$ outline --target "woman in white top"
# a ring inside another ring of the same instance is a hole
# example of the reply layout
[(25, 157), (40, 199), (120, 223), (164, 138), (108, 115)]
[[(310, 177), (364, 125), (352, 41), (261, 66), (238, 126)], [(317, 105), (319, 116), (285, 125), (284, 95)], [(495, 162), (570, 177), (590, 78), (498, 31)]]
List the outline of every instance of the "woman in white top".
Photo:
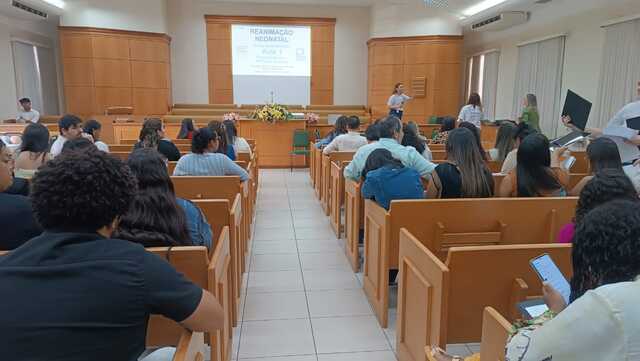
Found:
[(404, 108), (404, 103), (412, 98), (404, 93), (404, 88), (403, 83), (397, 83), (394, 88), (394, 92), (390, 97), (388, 101), (389, 113), (390, 116), (394, 116), (398, 118), (398, 119), (402, 119)]
[(101, 123), (94, 119), (90, 119), (84, 123), (83, 132), (85, 134), (90, 135), (96, 147), (100, 150), (107, 153), (110, 151), (108, 145), (100, 140), (101, 134)]
[(472, 93), (469, 98), (467, 104), (462, 108), (458, 117), (458, 123), (468, 122), (474, 125), (478, 128), (482, 127), (481, 126), (481, 122), (484, 117), (480, 96), (478, 93)]
[(252, 153), (251, 148), (248, 142), (243, 137), (239, 137), (237, 129), (234, 121), (230, 120), (223, 121), (224, 128), (227, 134), (227, 136), (235, 151), (236, 157), (238, 153), (249, 153), (251, 157)]
[(49, 148), (50, 134), (46, 126), (39, 123), (31, 123), (23, 130), (22, 141), (15, 162), (15, 167), (14, 174), (16, 178), (31, 179), (37, 171), (37, 169), (49, 160)]
[(503, 121), (500, 126), (498, 130), (495, 143), (494, 148), (488, 151), (491, 161), (499, 162), (503, 162), (509, 153), (514, 149), (515, 145), (515, 141), (514, 136), (517, 130), (517, 126), (514, 122), (508, 121)]

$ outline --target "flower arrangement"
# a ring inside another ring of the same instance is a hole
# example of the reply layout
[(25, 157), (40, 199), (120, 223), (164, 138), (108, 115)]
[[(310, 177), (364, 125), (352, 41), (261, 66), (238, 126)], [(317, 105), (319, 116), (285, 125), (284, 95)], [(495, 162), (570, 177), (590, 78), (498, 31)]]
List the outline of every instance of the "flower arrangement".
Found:
[(305, 119), (307, 124), (317, 124), (320, 118), (318, 114), (312, 113), (306, 113), (305, 115)]
[(277, 122), (285, 121), (289, 120), (292, 116), (287, 107), (283, 105), (273, 103), (271, 104), (267, 104), (263, 106), (258, 106), (255, 111), (251, 113), (249, 117), (253, 119), (259, 120), (263, 122), (274, 124)]
[(237, 123), (240, 119), (240, 115), (237, 113), (233, 112), (231, 113), (227, 113), (223, 115), (223, 120), (225, 121), (229, 120), (235, 122), (233, 123)]

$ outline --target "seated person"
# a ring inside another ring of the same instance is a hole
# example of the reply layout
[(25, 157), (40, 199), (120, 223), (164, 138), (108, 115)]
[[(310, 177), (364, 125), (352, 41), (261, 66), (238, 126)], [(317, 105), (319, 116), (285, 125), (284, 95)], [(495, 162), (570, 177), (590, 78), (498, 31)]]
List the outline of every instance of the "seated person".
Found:
[(201, 211), (191, 202), (176, 197), (164, 157), (154, 149), (137, 149), (128, 157), (127, 164), (138, 181), (138, 189), (134, 199), (127, 213), (121, 217), (115, 236), (119, 238), (142, 244), (146, 247), (167, 246), (205, 246), (212, 250), (212, 235), (210, 227)]
[(137, 182), (127, 166), (117, 158), (96, 150), (83, 152), (68, 152), (57, 157), (42, 167), (33, 179), (32, 199), (35, 218), (46, 231), (0, 259), (0, 296), (4, 308), (12, 312), (0, 312), (0, 332), (3, 336), (2, 353), (14, 361), (40, 360), (57, 361), (83, 361), (89, 359), (96, 361), (135, 360), (144, 352), (147, 323), (151, 314), (158, 314), (178, 322), (187, 329), (202, 332), (214, 332), (224, 327), (224, 312), (212, 294), (189, 281), (165, 260), (147, 251), (140, 244), (112, 238), (112, 234), (134, 199)]
[(165, 138), (164, 125), (160, 119), (153, 118), (149, 118), (144, 121), (141, 131), (140, 130), (139, 142), (134, 145), (134, 149), (143, 148), (150, 148), (155, 149), (170, 161), (178, 161), (181, 155), (179, 149), (170, 140)]
[(333, 141), (337, 137), (344, 134), (348, 133), (347, 125), (347, 121), (348, 117), (344, 116), (340, 116), (336, 121), (334, 128), (327, 136), (321, 139), (317, 140), (315, 144), (316, 148), (321, 149), (325, 147)]
[(217, 134), (208, 127), (196, 130), (193, 135), (192, 146), (192, 153), (184, 156), (179, 160), (173, 174), (175, 176), (239, 176), (243, 182), (249, 179), (248, 173), (224, 154), (218, 153), (219, 139)]
[(370, 124), (365, 131), (365, 137), (367, 141), (368, 145), (374, 142), (376, 142), (380, 139), (379, 132), (377, 126), (377, 124), (373, 123), (375, 124)]
[(499, 162), (503, 162), (509, 153), (513, 150), (515, 146), (515, 142), (514, 135), (517, 129), (516, 124), (510, 121), (503, 121), (500, 126), (498, 130), (495, 143), (494, 148), (489, 150), (489, 157), (491, 161)]
[(426, 160), (431, 161), (433, 160), (432, 154), (429, 148), (425, 139), (421, 137), (415, 124), (408, 123), (403, 125), (403, 131), (404, 135), (401, 142), (402, 146), (410, 146), (415, 148)]
[(502, 174), (507, 174), (516, 168), (517, 162), (517, 150), (522, 141), (529, 135), (532, 134), (537, 133), (534, 129), (529, 127), (526, 123), (520, 123), (515, 131), (513, 135), (514, 141), (514, 149), (511, 150), (504, 159), (501, 171)]
[(545, 136), (539, 133), (535, 133), (525, 138), (518, 148), (517, 157), (517, 167), (506, 176), (500, 186), (499, 197), (558, 197), (567, 196), (567, 189), (570, 178), (569, 173), (561, 167), (560, 157), (566, 150), (566, 148), (557, 148), (551, 155), (549, 141)]
[(346, 119), (346, 122), (348, 133), (337, 136), (323, 149), (323, 153), (326, 154), (337, 151), (357, 151), (361, 147), (367, 144), (367, 140), (365, 137), (361, 136), (358, 130), (360, 126), (360, 119), (356, 116), (351, 116)]
[[(571, 280), (570, 303), (566, 303), (563, 296), (549, 284), (543, 284), (544, 299), (550, 311), (530, 321), (518, 322), (506, 346), (506, 360), (536, 361), (549, 360), (638, 360), (634, 345), (640, 344), (640, 327), (637, 306), (640, 301), (640, 246), (640, 205), (636, 202), (618, 200), (604, 204), (589, 212), (577, 227), (573, 249), (573, 276)], [(464, 359), (448, 355), (434, 347), (432, 357), (438, 361), (451, 361)], [(480, 360), (477, 353), (463, 360)]]
[(446, 144), (448, 137), (450, 131), (456, 128), (456, 120), (452, 117), (445, 117), (442, 122), (442, 124), (439, 132), (434, 135), (432, 141), (431, 139), (431, 144)]
[(98, 149), (94, 143), (90, 139), (82, 137), (83, 138), (79, 138), (65, 142), (64, 146), (62, 148), (62, 153), (73, 151), (81, 151), (94, 150)]
[(36, 172), (38, 168), (49, 160), (49, 149), (50, 133), (46, 126), (39, 123), (31, 123), (24, 128), (21, 145), (15, 158), (15, 169), (14, 173), (16, 178), (31, 179)]
[(233, 146), (232, 139), (230, 139), (228, 134), (223, 123), (219, 121), (212, 121), (208, 123), (208, 127), (217, 135), (218, 141), (218, 146), (216, 149), (215, 153), (225, 154), (228, 158), (235, 162), (236, 159), (236, 154), (235, 150)]
[(485, 162), (489, 160), (487, 153), (484, 149), (481, 139), (480, 130), (477, 126), (472, 123), (466, 122), (462, 122), (457, 126), (460, 128), (465, 128), (471, 131), (474, 137), (476, 146), (477, 147), (482, 158)]
[(231, 120), (224, 120), (223, 123), (225, 131), (230, 142), (228, 143), (233, 146), (234, 152), (236, 155), (241, 152), (244, 153), (248, 153), (251, 157), (252, 153), (250, 144), (246, 140), (245, 138), (238, 136), (238, 131), (235, 122)]
[(26, 196), (10, 194), (4, 192), (13, 184), (13, 162), (4, 142), (0, 140), (0, 228), (1, 232), (0, 241), (0, 250), (11, 250), (18, 247), (32, 238), (41, 234), (42, 230), (33, 217), (31, 201)]
[(368, 156), (363, 172), (363, 185), (361, 191), (363, 198), (375, 200), (379, 205), (388, 210), (392, 200), (409, 199), (420, 199), (424, 198), (424, 190), (419, 173), (413, 169), (406, 167), (398, 160), (394, 158), (389, 150), (385, 149), (376, 149)]
[(79, 138), (82, 136), (82, 130), (81, 126), (82, 120), (78, 117), (74, 115), (65, 115), (61, 117), (58, 123), (60, 133), (52, 145), (50, 151), (52, 158), (57, 156), (62, 152), (62, 148), (67, 141)]
[(190, 118), (184, 118), (181, 123), (181, 127), (178, 134), (177, 139), (192, 139), (192, 135), (195, 128), (194, 127), (193, 120)]
[(591, 175), (585, 177), (571, 190), (570, 195), (574, 196), (578, 196), (584, 187), (593, 177), (593, 175), (605, 169), (614, 169), (625, 173), (633, 183), (636, 191), (640, 190), (640, 176), (635, 166), (631, 165), (623, 167), (619, 151), (617, 146), (614, 141), (608, 138), (602, 137), (594, 140), (587, 146), (586, 154), (590, 165)]
[(595, 176), (590, 176), (588, 181), (583, 187), (576, 207), (576, 211), (574, 221), (564, 226), (560, 231), (558, 237), (558, 243), (571, 243), (574, 235), (576, 225), (583, 220), (587, 213), (598, 206), (610, 201), (618, 199), (624, 199), (634, 201), (639, 201), (638, 196), (632, 184), (626, 175), (621, 170), (610, 168), (599, 169)]
[(435, 168), (435, 164), (428, 161), (414, 148), (402, 146), (400, 143), (403, 137), (402, 125), (400, 120), (394, 116), (388, 116), (378, 123), (376, 126), (380, 139), (376, 142), (371, 143), (358, 149), (349, 165), (345, 169), (344, 176), (355, 181), (359, 181), (367, 159), (371, 152), (377, 149), (385, 149), (389, 150), (394, 158), (399, 160), (406, 167), (416, 170), (423, 178), (428, 179)]
[(438, 165), (433, 173), (427, 189), (427, 198), (483, 198), (492, 197), (494, 192), (494, 183), (492, 174), (481, 157), (475, 142), (472, 132), (464, 128), (458, 128), (450, 131), (446, 145), (447, 157), (447, 162)]
[(17, 123), (39, 123), (40, 119), (40, 113), (36, 110), (32, 108), (32, 104), (30, 98), (23, 98), (19, 100), (22, 111), (17, 115), (16, 120)]
[(90, 119), (85, 122), (83, 128), (84, 134), (89, 135), (93, 141), (96, 147), (100, 150), (109, 153), (109, 148), (107, 144), (101, 141), (101, 130), (102, 126), (101, 123), (94, 119)]

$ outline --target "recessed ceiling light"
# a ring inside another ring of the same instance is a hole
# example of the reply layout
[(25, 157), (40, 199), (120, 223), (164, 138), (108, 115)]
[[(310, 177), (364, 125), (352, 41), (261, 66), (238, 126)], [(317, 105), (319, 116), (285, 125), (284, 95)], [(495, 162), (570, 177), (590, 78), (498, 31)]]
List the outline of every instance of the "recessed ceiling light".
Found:
[(484, 0), (464, 10), (463, 13), (466, 16), (472, 16), (476, 14), (481, 12), (498, 5), (507, 1), (508, 0)]
[(65, 5), (66, 5), (64, 1), (62, 0), (41, 0), (44, 2), (48, 4), (56, 7), (62, 9), (64, 9)]

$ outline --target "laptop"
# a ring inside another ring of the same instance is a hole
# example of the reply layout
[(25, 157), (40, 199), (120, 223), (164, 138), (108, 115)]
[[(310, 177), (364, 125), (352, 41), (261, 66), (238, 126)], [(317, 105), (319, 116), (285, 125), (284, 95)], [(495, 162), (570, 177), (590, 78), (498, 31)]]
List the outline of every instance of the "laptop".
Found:
[(583, 139), (589, 134), (585, 132), (586, 125), (592, 108), (592, 103), (570, 90), (568, 90), (564, 106), (562, 112), (562, 116), (570, 116), (572, 125), (574, 125), (579, 129), (564, 136), (551, 141), (551, 145), (558, 147), (566, 147)]

